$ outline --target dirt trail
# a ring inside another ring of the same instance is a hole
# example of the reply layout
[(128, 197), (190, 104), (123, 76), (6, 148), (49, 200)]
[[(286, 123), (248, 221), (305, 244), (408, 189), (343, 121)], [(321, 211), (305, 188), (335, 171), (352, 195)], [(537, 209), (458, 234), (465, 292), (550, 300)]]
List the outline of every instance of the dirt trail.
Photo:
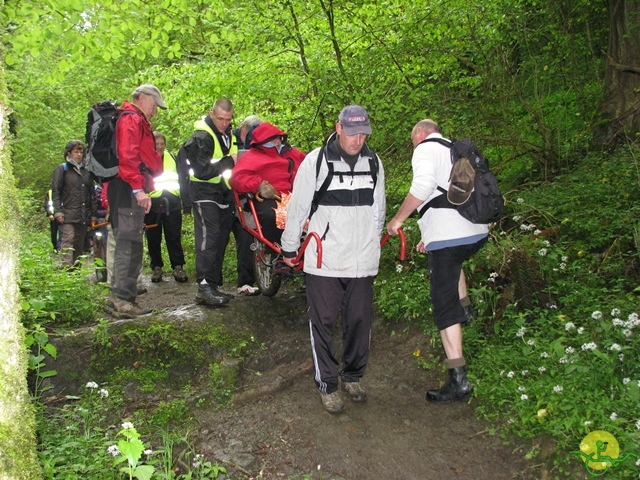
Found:
[[(267, 348), (241, 366), (240, 390), (231, 407), (221, 410), (197, 410), (197, 427), (192, 436), (198, 451), (226, 466), (230, 479), (254, 479), (301, 478), (358, 480), (381, 479), (452, 479), (487, 480), (544, 478), (541, 471), (532, 471), (524, 456), (526, 449), (523, 442), (508, 443), (488, 433), (491, 426), (474, 418), (473, 403), (429, 404), (424, 399), (425, 389), (436, 385), (445, 377), (442, 371), (424, 371), (417, 366), (412, 354), (418, 347), (424, 351), (430, 348), (424, 336), (408, 325), (389, 325), (380, 319), (375, 319), (370, 361), (363, 383), (370, 399), (363, 405), (347, 402), (347, 412), (334, 416), (324, 411), (312, 379), (305, 296), (296, 291), (298, 284), (283, 285), (276, 298), (244, 297), (233, 300), (224, 310), (229, 322), (250, 312), (258, 340)], [(192, 305), (195, 292), (194, 284), (177, 284), (169, 279), (159, 284), (148, 284), (149, 293), (138, 298), (143, 305), (161, 297), (163, 308)]]

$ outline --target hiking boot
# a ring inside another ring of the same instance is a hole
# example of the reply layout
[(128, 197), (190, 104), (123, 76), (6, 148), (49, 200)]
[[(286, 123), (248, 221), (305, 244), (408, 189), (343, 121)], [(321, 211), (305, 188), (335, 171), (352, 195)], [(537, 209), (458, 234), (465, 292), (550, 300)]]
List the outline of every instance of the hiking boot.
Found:
[(114, 293), (110, 292), (107, 301), (107, 306), (112, 309), (115, 309), (115, 305), (117, 301), (117, 298)]
[(248, 284), (242, 286), (237, 288), (238, 295), (248, 296), (252, 296), (259, 295), (260, 291), (258, 287), (255, 287)]
[(154, 267), (153, 270), (151, 277), (151, 282), (156, 283), (162, 281), (163, 276), (163, 272), (161, 267)]
[(324, 409), (330, 413), (334, 414), (337, 413), (341, 413), (344, 409), (344, 404), (338, 392), (337, 391), (330, 394), (325, 394), (321, 393), (321, 397)]
[(367, 398), (367, 394), (361, 386), (359, 382), (343, 382), (342, 385), (343, 389), (347, 394), (349, 399), (354, 402), (359, 403), (365, 402)]
[(216, 289), (212, 288), (207, 284), (199, 284), (196, 296), (196, 303), (205, 305), (214, 306), (219, 306), (223, 305), (228, 304), (229, 300), (228, 296), (224, 296)]
[(473, 392), (473, 388), (466, 376), (465, 366), (458, 367), (449, 369), (449, 378), (445, 384), (438, 390), (429, 390), (426, 394), (427, 401), (446, 402), (454, 400), (459, 401), (465, 401), (470, 397)]
[(213, 287), (212, 290), (213, 290), (217, 293), (216, 294), (226, 298), (230, 300), (236, 298), (235, 295), (227, 293), (223, 291), (219, 290), (219, 287)]
[(179, 265), (174, 268), (173, 273), (174, 278), (177, 282), (182, 283), (186, 282), (188, 281), (188, 277), (184, 271), (182, 266), (180, 265)]
[(137, 287), (137, 295), (142, 295), (148, 292), (147, 288), (143, 285), (142, 284), (138, 284)]
[(146, 315), (152, 312), (152, 309), (144, 308), (136, 302), (132, 302), (128, 301), (115, 297), (115, 301), (114, 303), (116, 312), (123, 314), (134, 316)]

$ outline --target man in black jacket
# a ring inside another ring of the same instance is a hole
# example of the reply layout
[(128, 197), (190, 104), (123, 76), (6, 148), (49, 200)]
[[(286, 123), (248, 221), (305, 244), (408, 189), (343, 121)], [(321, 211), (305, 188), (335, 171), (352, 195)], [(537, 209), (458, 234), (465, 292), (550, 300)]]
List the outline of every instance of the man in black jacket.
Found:
[(222, 269), (225, 252), (233, 222), (232, 196), (228, 181), (236, 159), (237, 147), (233, 140), (230, 124), (233, 116), (233, 106), (230, 100), (223, 98), (216, 100), (208, 115), (194, 123), (194, 132), (184, 145), (189, 171), (189, 191), (193, 209), (196, 256), (196, 274), (198, 286), (196, 303), (214, 306), (226, 304), (231, 296), (217, 289), (223, 284)]
[(79, 257), (83, 252), (86, 234), (91, 222), (96, 220), (96, 202), (93, 184), (89, 173), (84, 167), (85, 146), (80, 140), (71, 140), (66, 146), (64, 152), (65, 162), (57, 166), (54, 171), (51, 185), (54, 217), (62, 233), (61, 247), (63, 263), (69, 267), (75, 265)]

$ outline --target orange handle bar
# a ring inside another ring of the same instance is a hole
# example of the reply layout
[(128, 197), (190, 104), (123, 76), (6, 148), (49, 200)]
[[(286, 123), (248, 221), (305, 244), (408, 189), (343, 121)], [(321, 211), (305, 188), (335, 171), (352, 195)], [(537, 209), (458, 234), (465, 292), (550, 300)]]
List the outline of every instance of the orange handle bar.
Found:
[[(406, 237), (404, 231), (400, 228), (398, 231), (398, 235), (400, 239), (400, 252), (399, 256), (401, 261), (404, 261), (406, 257)], [(381, 249), (387, 243), (391, 236), (388, 232), (387, 232), (381, 241)]]

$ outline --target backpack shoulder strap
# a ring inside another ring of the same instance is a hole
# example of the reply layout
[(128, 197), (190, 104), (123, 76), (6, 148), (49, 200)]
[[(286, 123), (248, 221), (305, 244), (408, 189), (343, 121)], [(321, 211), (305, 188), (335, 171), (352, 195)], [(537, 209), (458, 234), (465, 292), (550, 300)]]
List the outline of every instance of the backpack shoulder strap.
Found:
[(453, 144), (454, 143), (443, 138), (435, 137), (437, 138), (428, 138), (420, 142), (420, 144), (426, 143), (429, 142), (435, 142), (440, 144), (448, 148), (452, 148)]
[[(318, 208), (320, 201), (326, 192), (332, 180), (334, 173), (334, 171), (332, 163), (327, 161), (328, 171), (327, 177), (325, 179), (319, 189), (315, 191), (314, 196), (312, 200), (310, 213), (308, 219), (312, 216)], [(326, 157), (325, 151), (326, 147), (325, 143), (320, 149), (316, 163), (316, 180), (318, 179), (322, 163), (322, 162)]]

